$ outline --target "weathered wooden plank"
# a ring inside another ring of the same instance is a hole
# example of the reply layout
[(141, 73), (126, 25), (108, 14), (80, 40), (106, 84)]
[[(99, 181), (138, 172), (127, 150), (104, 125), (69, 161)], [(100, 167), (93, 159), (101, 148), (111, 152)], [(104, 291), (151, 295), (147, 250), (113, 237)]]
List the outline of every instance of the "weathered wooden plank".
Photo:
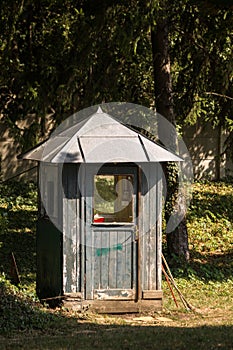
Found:
[(62, 238), (62, 234), (54, 224), (49, 220), (45, 218), (40, 218), (37, 223), (37, 248), (36, 246), (37, 254), (37, 292), (40, 299), (48, 298), (52, 297), (61, 296), (63, 288), (62, 283), (61, 267), (62, 257), (61, 246)]
[(138, 200), (137, 215), (138, 215), (137, 220), (137, 225), (135, 228), (135, 247), (136, 253), (135, 251), (136, 263), (135, 275), (136, 289), (136, 300), (141, 299), (142, 283), (142, 250), (143, 246), (142, 242), (143, 224), (143, 206), (142, 185), (142, 178), (143, 180), (142, 170), (139, 166), (138, 168), (138, 187), (137, 189), (138, 195), (137, 202)]
[(141, 264), (141, 269), (142, 289), (148, 290), (161, 289), (161, 276), (158, 265), (161, 254), (161, 204), (162, 198), (160, 188), (161, 168), (160, 164), (151, 164), (147, 166), (143, 166), (144, 175), (142, 175), (142, 201), (143, 213), (142, 211), (143, 219), (142, 225), (143, 229), (143, 235), (141, 243), (141, 253), (142, 257)]
[(157, 210), (158, 212), (157, 217), (156, 238), (156, 262), (157, 266), (156, 283), (156, 289), (160, 290), (161, 288), (162, 290), (162, 192), (163, 188), (162, 175), (162, 168), (158, 166), (158, 173), (157, 178), (158, 176), (157, 193)]
[(117, 230), (112, 228), (112, 229), (103, 230), (103, 228), (95, 228), (94, 231), (95, 253), (95, 257), (93, 262), (94, 276), (94, 288), (97, 289), (114, 289), (118, 288), (127, 289), (131, 289), (133, 284), (132, 283), (133, 275), (135, 268), (133, 265), (133, 258), (134, 250), (132, 245), (133, 229)]
[(101, 236), (101, 232), (95, 231), (93, 231), (93, 233), (94, 239), (93, 239), (95, 246), (93, 252), (94, 255), (93, 260), (94, 279), (94, 288), (100, 288), (101, 284), (102, 266), (102, 253), (100, 248), (98, 247), (101, 247), (102, 238)]
[(144, 312), (142, 313), (161, 311), (162, 309), (162, 299), (156, 299), (152, 300), (140, 300), (136, 302), (132, 300), (127, 300), (123, 301), (117, 300), (94, 300), (78, 301), (68, 302), (64, 301), (64, 306), (74, 310), (78, 310), (80, 311), (84, 310), (87, 312), (94, 312), (106, 314), (107, 313), (113, 314), (115, 313), (119, 314), (120, 313), (124, 314), (127, 313), (139, 313)]
[(126, 270), (129, 266), (127, 263), (127, 258), (126, 253), (127, 255), (127, 249), (129, 249), (128, 254), (132, 254), (131, 248), (130, 250), (128, 246), (128, 240), (127, 240), (131, 233), (126, 229), (126, 230), (122, 232), (118, 232), (118, 247), (119, 245), (117, 260), (117, 283), (116, 287), (119, 288), (128, 289), (132, 288), (132, 287), (129, 282), (129, 281), (131, 277), (131, 270)]
[(148, 243), (150, 231), (150, 200), (149, 202), (150, 196), (150, 168), (148, 164), (147, 164), (143, 166), (142, 181), (142, 214), (141, 214), (143, 218), (142, 222), (142, 226), (141, 249), (142, 253), (141, 270), (141, 288), (143, 289), (147, 289), (149, 288), (148, 281), (148, 274), (149, 274), (147, 262), (148, 247)]
[(150, 286), (149, 290), (154, 290), (156, 289), (157, 267), (157, 238), (156, 240), (157, 234), (157, 228), (158, 206), (158, 194), (157, 190), (158, 178), (158, 173), (157, 171), (158, 167), (158, 163), (154, 163), (152, 167), (152, 171), (151, 180), (152, 183), (151, 188), (151, 197), (153, 197), (153, 200), (151, 200), (151, 224), (150, 222), (151, 230), (150, 234), (151, 238), (151, 245), (150, 243), (151, 254), (150, 267), (151, 265)]
[(79, 204), (79, 196), (77, 186), (77, 166), (68, 164), (64, 165), (63, 174), (63, 187), (64, 191), (63, 208), (63, 287), (65, 292), (75, 292), (77, 291), (79, 268), (77, 265), (77, 257), (79, 254), (78, 250), (79, 248), (79, 237), (77, 223), (77, 215)]
[(124, 267), (123, 263), (124, 257), (124, 243), (121, 242), (124, 242), (126, 233), (125, 232), (117, 231), (117, 259), (116, 278), (116, 288), (125, 288), (123, 287), (124, 283)]
[[(117, 232), (115, 231), (109, 231), (109, 263), (108, 267), (109, 279), (109, 288), (116, 288), (117, 274), (117, 248), (118, 250), (117, 243)], [(115, 249), (113, 248), (116, 247)]]
[(92, 244), (92, 239), (89, 237), (86, 241), (86, 276), (85, 280), (86, 290), (86, 299), (93, 299), (94, 281), (94, 268), (93, 270), (94, 263), (93, 265), (94, 250)]
[(94, 281), (94, 270), (95, 252), (96, 246), (95, 248), (94, 236), (92, 226), (93, 204), (93, 195), (94, 191), (93, 182), (93, 171), (95, 170), (88, 166), (85, 169), (85, 179), (83, 193), (84, 199), (83, 203), (85, 210), (84, 216), (85, 220), (85, 228), (84, 226), (85, 234), (85, 272), (86, 274), (85, 279), (85, 283), (86, 299), (93, 299)]
[(143, 290), (142, 293), (142, 298), (145, 299), (162, 299), (163, 295), (163, 294), (162, 290)]
[(132, 289), (136, 289), (135, 277), (136, 265), (135, 252), (133, 242), (132, 243), (134, 231), (130, 230), (131, 231), (125, 231), (124, 238), (122, 237), (123, 242), (122, 247), (122, 255), (123, 261), (121, 275), (121, 284), (122, 288)]
[(77, 292), (75, 293), (64, 293), (64, 298), (66, 299), (70, 298), (71, 299), (83, 299), (83, 294), (81, 292)]
[(94, 299), (103, 300), (126, 300), (131, 299), (132, 301), (135, 297), (135, 290), (125, 289), (104, 289), (102, 290), (95, 290), (94, 293)]
[[(101, 282), (101, 287), (104, 288), (108, 288), (109, 286), (109, 272), (108, 274), (109, 266), (109, 255), (107, 254), (102, 254), (102, 259)], [(102, 236), (101, 247), (107, 248), (110, 247), (110, 241), (109, 232), (102, 232)]]
[(80, 237), (80, 267), (79, 282), (80, 288), (79, 286), (80, 291), (86, 298), (86, 228), (85, 219), (86, 213), (85, 198), (85, 194), (86, 172), (86, 167), (81, 165), (78, 169), (78, 187), (80, 195), (79, 219)]

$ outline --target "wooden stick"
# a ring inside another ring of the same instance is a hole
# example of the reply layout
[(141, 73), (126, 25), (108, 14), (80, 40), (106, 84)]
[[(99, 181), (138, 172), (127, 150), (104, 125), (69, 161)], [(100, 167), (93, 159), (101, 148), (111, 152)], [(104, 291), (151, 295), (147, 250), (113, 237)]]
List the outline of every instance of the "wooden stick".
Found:
[(174, 279), (173, 281), (169, 275), (169, 278), (171, 282), (176, 290), (183, 304), (187, 311), (191, 310), (191, 306), (190, 308), (187, 301), (179, 289), (174, 281)]
[(54, 296), (56, 297), (52, 297), (40, 299), (42, 301), (46, 301), (60, 299), (65, 299), (68, 297), (62, 296)]
[(163, 254), (162, 253), (162, 258), (164, 263), (166, 267), (171, 281), (174, 287), (178, 293), (183, 304), (187, 310), (195, 310), (195, 308), (186, 300), (184, 296), (181, 292), (176, 284), (169, 267), (165, 258)]
[(178, 293), (181, 300), (183, 304), (186, 309), (186, 310), (190, 310), (191, 308), (189, 307), (187, 302), (183, 295), (176, 284), (169, 267), (167, 262), (165, 258), (162, 253), (162, 258), (167, 269), (171, 282)]
[(15, 258), (13, 252), (11, 252), (11, 259), (12, 261), (11, 266), (11, 270), (10, 272), (12, 280), (15, 285), (18, 285), (20, 282), (20, 278), (18, 269)]
[(173, 291), (169, 280), (169, 277), (166, 272), (162, 264), (162, 270), (165, 276), (167, 283), (172, 294), (173, 299), (177, 307), (178, 307), (178, 304)]

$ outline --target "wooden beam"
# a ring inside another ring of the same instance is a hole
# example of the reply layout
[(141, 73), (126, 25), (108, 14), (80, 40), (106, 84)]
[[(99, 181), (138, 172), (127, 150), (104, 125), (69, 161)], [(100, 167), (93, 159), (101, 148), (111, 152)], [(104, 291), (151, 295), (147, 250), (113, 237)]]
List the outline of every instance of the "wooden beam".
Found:
[(145, 299), (162, 299), (163, 295), (163, 294), (162, 290), (143, 290), (142, 293), (142, 298)]

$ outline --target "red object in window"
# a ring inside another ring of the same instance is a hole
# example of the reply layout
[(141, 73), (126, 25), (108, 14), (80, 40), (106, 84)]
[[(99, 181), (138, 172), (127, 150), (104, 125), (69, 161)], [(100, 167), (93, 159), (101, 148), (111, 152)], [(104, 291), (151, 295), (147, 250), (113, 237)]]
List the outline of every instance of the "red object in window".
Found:
[(95, 215), (94, 218), (94, 223), (100, 223), (104, 222), (105, 219), (103, 219), (105, 218), (98, 215)]

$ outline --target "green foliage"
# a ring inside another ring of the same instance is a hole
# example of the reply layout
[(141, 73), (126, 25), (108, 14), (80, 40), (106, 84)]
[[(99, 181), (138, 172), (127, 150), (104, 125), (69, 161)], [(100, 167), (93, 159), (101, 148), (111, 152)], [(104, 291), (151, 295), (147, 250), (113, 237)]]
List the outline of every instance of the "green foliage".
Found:
[(1, 233), (5, 233), (7, 229), (8, 223), (7, 213), (6, 211), (1, 209), (0, 212), (0, 231)]
[(17, 288), (12, 286), (6, 279), (4, 275), (0, 274), (0, 310), (1, 314), (0, 321), (0, 334), (10, 334), (15, 331), (43, 330), (54, 327), (55, 322), (55, 318), (52, 314), (44, 312), (41, 307), (31, 300), (32, 298), (23, 293)]
[(206, 4), (200, 1), (195, 2), (184, 1), (178, 2), (180, 6), (179, 16), (175, 17), (175, 5), (177, 8), (177, 2), (175, 1), (170, 15), (173, 20), (175, 18), (173, 30), (174, 35), (171, 36), (171, 57), (174, 69), (173, 78), (174, 99), (176, 115), (181, 122), (185, 121), (190, 124), (195, 124), (198, 118), (203, 121), (210, 120), (214, 125), (220, 124), (228, 128), (232, 120), (232, 73), (233, 69), (232, 62), (232, 28), (233, 24), (231, 7), (221, 5), (216, 2)]
[(179, 186), (178, 179), (178, 168), (176, 163), (174, 162), (168, 162), (166, 165), (166, 174), (167, 196), (165, 206), (165, 215), (166, 221), (169, 219), (174, 209), (175, 204), (177, 199), (178, 187)]
[(156, 25), (162, 12), (167, 14), (169, 25), (175, 111), (180, 124), (185, 122), (194, 123), (200, 118), (225, 125), (230, 130), (232, 122), (232, 100), (223, 96), (232, 96), (232, 18), (230, 5), (213, 2), (204, 5), (202, 1), (192, 2), (186, 0), (166, 1), (132, 1), (128, 3), (107, 0), (94, 3), (87, 0), (75, 4), (72, 0), (63, 1), (46, 1), (41, 2), (1, 1), (0, 24), (3, 29), (0, 34), (0, 63), (2, 68), (0, 75), (0, 110), (3, 120), (9, 127), (13, 136), (19, 140), (24, 150), (34, 146), (45, 133), (46, 119), (58, 123), (74, 112), (83, 108), (97, 103), (115, 101), (127, 101), (150, 107), (155, 105), (154, 87), (158, 83), (153, 81), (153, 66), (150, 31), (151, 27)]
[(37, 217), (37, 192), (36, 185), (32, 183), (14, 182), (10, 182), (0, 184), (0, 272), (4, 272), (8, 278), (10, 278), (11, 262), (11, 252), (14, 253), (21, 277), (23, 283), (30, 283), (35, 277), (35, 221)]
[(111, 202), (115, 200), (117, 195), (116, 191), (115, 190), (114, 176), (96, 176), (96, 180), (95, 183), (97, 192), (100, 196), (102, 198), (106, 201)]
[[(1, 27), (6, 29), (0, 35), (0, 48), (2, 52), (0, 60), (2, 68), (0, 76), (1, 111), (14, 136), (18, 138), (25, 149), (35, 144), (45, 131), (45, 117), (49, 114), (57, 124), (74, 112), (88, 106), (105, 101), (124, 101), (137, 102), (149, 106), (153, 100), (153, 86), (151, 77), (152, 73), (150, 49), (148, 34), (150, 11), (149, 7), (132, 2), (129, 6), (122, 3), (116, 4), (111, 1), (103, 1), (100, 5), (93, 6), (93, 2), (84, 1), (80, 5), (68, 0), (64, 2), (46, 1), (33, 4), (29, 2), (17, 3), (10, 3), (3, 2), (0, 20)], [(22, 127), (18, 121), (25, 120), (27, 125)]]
[(191, 258), (190, 263), (181, 266), (179, 261), (174, 261), (174, 268), (173, 270), (177, 277), (186, 277), (191, 279), (205, 281), (223, 281), (232, 280), (233, 272), (233, 228), (232, 224), (233, 220), (232, 202), (233, 204), (232, 184), (223, 182), (215, 183), (195, 183), (193, 186), (193, 197), (187, 218), (187, 225), (189, 236), (189, 243)]
[[(35, 292), (35, 226), (37, 198), (37, 192), (35, 183), (12, 182), (3, 184), (0, 184), (0, 259), (1, 262), (0, 267), (0, 331), (1, 334), (9, 334), (15, 331), (33, 330), (34, 329), (40, 330), (53, 327), (56, 318), (51, 314), (45, 312), (39, 304)], [(15, 256), (20, 275), (21, 283), (15, 288), (9, 281), (11, 278), (11, 260), (10, 255), (13, 251)]]

